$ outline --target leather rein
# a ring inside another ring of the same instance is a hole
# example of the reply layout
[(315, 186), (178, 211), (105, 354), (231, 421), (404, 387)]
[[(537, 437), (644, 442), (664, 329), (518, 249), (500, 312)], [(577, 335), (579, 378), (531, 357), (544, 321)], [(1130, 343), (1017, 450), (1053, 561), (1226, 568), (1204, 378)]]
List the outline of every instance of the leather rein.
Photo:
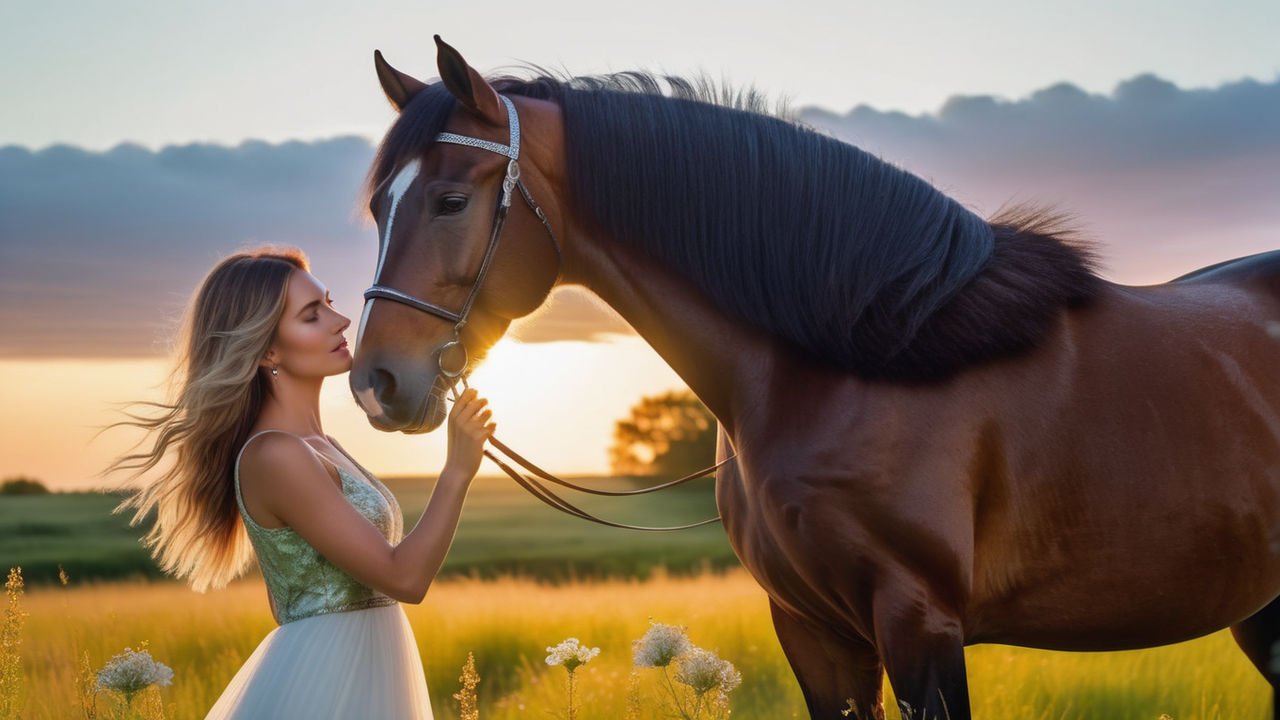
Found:
[[(455, 381), (450, 387), (454, 401), (459, 398), (456, 383), (459, 379), (466, 388), (468, 358), (461, 334), (495, 255), (515, 189), (540, 220), (556, 250), (558, 259), (562, 259), (561, 247), (544, 212), (534, 200), (522, 180), (518, 163), (520, 130), (518, 115), (513, 103), (505, 95), (498, 95), (507, 110), (510, 138), (508, 145), (442, 131), (434, 141), (462, 145), (490, 151), (508, 158), (507, 168), (487, 247), (473, 286), (460, 311), (455, 312), (382, 284), (379, 276), (364, 294), (365, 301), (380, 299), (392, 300), (454, 322), (453, 338), (441, 345), (435, 353), (440, 374)], [(676, 486), (713, 473), (736, 457), (734, 453), (714, 465), (676, 480), (649, 487), (626, 491), (609, 491), (581, 486), (554, 476), (521, 456), (492, 435), (488, 441), (494, 449), (485, 448), (482, 453), (519, 485), (546, 504), (569, 515), (610, 527), (653, 532), (683, 530), (719, 522), (720, 516), (679, 526), (657, 527), (636, 526), (602, 519), (567, 501), (542, 482), (550, 483), (588, 494), (615, 497), (641, 495)], [(506, 455), (506, 459), (524, 469), (529, 475), (514, 468), (493, 450)]]

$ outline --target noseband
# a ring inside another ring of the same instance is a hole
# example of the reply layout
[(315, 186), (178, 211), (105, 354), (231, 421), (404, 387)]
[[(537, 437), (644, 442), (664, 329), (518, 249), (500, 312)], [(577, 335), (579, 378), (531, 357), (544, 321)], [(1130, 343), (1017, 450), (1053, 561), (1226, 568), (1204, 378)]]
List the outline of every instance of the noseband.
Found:
[(518, 114), (512, 102), (505, 95), (498, 95), (507, 110), (510, 137), (509, 144), (505, 145), (482, 139), (445, 132), (438, 134), (435, 141), (483, 149), (509, 158), (498, 204), (492, 223), (490, 237), (482, 262), (471, 289), (461, 309), (455, 312), (380, 283), (380, 277), (375, 277), (373, 285), (363, 293), (366, 301), (380, 298), (395, 301), (454, 322), (453, 339), (443, 344), (437, 352), (437, 360), (441, 374), (454, 380), (465, 372), (468, 356), (460, 336), (485, 279), (496, 251), (511, 203), (513, 191), (518, 189), (525, 202), (543, 224), (557, 253), (558, 265), (562, 257), (560, 245), (544, 212), (532, 197), (522, 179), (518, 162), (520, 147), (520, 128)]
[[(469, 294), (460, 310), (455, 312), (380, 283), (380, 271), (373, 284), (364, 294), (365, 301), (385, 298), (454, 322), (453, 339), (442, 345), (436, 354), (440, 374), (452, 380), (460, 378), (465, 387), (468, 356), (460, 336), (491, 265), (511, 203), (512, 191), (518, 189), (525, 202), (543, 224), (557, 253), (558, 263), (562, 258), (561, 247), (544, 212), (534, 200), (522, 180), (518, 163), (520, 126), (517, 111), (507, 96), (498, 95), (507, 109), (510, 137), (508, 146), (478, 138), (443, 132), (437, 135), (435, 141), (477, 148), (496, 153), (509, 159), (485, 254)], [(626, 496), (644, 494), (687, 482), (710, 474), (736, 457), (736, 453), (708, 468), (674, 481), (632, 491), (606, 491), (580, 486), (558, 478), (530, 462), (493, 437), (488, 442), (532, 475), (526, 475), (516, 470), (487, 448), (483, 453), (517, 483), (543, 502), (570, 515), (611, 527), (651, 531), (668, 531), (692, 528), (720, 521), (719, 517), (673, 527), (643, 527), (603, 520), (568, 502), (540, 483), (539, 479), (586, 493), (609, 496)], [(456, 402), (458, 393), (455, 385), (451, 387)]]

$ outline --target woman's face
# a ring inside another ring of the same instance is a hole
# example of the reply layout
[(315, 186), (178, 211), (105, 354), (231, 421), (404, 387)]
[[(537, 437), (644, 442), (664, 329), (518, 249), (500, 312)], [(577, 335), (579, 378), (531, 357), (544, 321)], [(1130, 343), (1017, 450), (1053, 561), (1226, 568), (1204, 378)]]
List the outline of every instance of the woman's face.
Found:
[(266, 368), (277, 367), (280, 374), (296, 377), (321, 378), (346, 372), (351, 368), (352, 359), (343, 333), (350, 324), (351, 320), (335, 310), (326, 288), (309, 272), (298, 270), (293, 272), (288, 282), (285, 307), (266, 364)]

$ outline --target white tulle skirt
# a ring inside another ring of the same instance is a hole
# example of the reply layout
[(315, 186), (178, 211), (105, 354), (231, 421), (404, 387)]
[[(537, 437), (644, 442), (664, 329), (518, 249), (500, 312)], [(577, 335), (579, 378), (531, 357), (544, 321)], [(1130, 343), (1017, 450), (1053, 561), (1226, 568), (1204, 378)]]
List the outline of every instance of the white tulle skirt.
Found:
[(207, 715), (206, 720), (263, 718), (284, 719), (358, 718), (371, 720), (432, 719), (432, 713), (422, 665), (409, 623), (401, 606), (397, 605), (319, 615), (290, 622), (271, 631), (244, 663)]

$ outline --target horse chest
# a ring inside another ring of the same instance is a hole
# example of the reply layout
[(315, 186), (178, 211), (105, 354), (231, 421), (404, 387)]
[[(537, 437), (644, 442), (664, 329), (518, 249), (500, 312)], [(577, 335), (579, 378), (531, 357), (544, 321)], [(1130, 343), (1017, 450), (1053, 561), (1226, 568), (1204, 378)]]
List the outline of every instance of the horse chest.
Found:
[(786, 473), (764, 470), (777, 464), (753, 465), (749, 460), (722, 474), (717, 484), (717, 497), (728, 538), (741, 562), (776, 603), (797, 617), (804, 617), (816, 623), (870, 633), (872, 597), (876, 572), (886, 560), (883, 543), (850, 507), (857, 502), (849, 492), (847, 478), (820, 472), (814, 466), (792, 463)]

